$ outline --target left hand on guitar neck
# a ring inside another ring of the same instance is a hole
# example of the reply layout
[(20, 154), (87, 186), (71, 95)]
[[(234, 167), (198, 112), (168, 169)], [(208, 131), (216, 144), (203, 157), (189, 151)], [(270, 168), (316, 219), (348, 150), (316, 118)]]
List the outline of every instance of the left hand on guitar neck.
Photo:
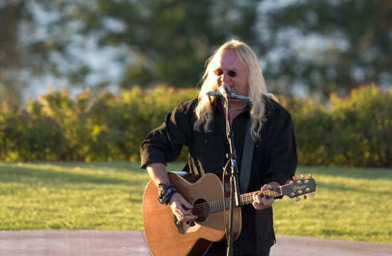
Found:
[[(254, 193), (253, 197), (253, 201), (254, 200), (252, 204), (253, 206), (256, 210), (260, 210), (265, 209), (271, 207), (274, 201), (274, 198), (272, 197), (265, 196), (262, 194), (258, 193)], [(278, 187), (280, 185), (276, 182), (272, 182), (268, 184), (264, 184), (261, 188), (261, 191), (263, 191), (271, 189), (274, 187)]]

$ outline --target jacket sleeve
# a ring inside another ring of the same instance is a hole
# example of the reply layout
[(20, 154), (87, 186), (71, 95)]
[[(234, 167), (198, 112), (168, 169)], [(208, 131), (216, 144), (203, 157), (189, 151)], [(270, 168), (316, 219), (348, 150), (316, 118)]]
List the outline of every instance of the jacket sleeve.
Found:
[(270, 165), (267, 171), (266, 179), (266, 183), (273, 181), (277, 181), (278, 183), (283, 184), (294, 175), (297, 165), (297, 156), (296, 143), (293, 124), (290, 114), (282, 107), (279, 104), (274, 111), (275, 112), (268, 121), (272, 123), (272, 129), (270, 129), (270, 141), (269, 145), (270, 149), (269, 160)]
[(166, 115), (165, 121), (158, 127), (148, 134), (140, 146), (141, 168), (146, 168), (147, 165), (153, 163), (161, 163), (165, 164), (177, 159), (181, 151), (183, 144), (188, 146), (189, 134), (191, 128), (190, 121), (190, 116), (193, 112), (189, 110), (189, 105), (183, 103), (176, 107), (170, 114)]

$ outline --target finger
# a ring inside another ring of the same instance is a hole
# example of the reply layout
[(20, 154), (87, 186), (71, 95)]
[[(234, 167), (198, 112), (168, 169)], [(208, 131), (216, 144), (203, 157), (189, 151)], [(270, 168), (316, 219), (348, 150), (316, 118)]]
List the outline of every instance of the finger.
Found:
[(185, 210), (184, 208), (179, 205), (178, 206), (177, 210), (176, 208), (177, 213), (181, 216), (182, 219), (185, 219), (191, 212), (189, 210)]
[(272, 189), (272, 186), (268, 184), (264, 184), (261, 188), (261, 191), (263, 191), (267, 190)]
[(264, 208), (262, 204), (260, 203), (253, 202), (252, 204), (253, 206), (256, 210), (260, 210)]
[(181, 221), (183, 220), (185, 215), (184, 216), (184, 211), (181, 209), (180, 204), (175, 203), (173, 202), (171, 206), (172, 211), (173, 213), (177, 218), (177, 220)]
[(176, 207), (176, 212), (182, 217), (184, 217), (186, 214), (184, 210), (183, 210), (179, 205), (177, 209)]
[(179, 205), (178, 208), (182, 213), (184, 216), (191, 215), (193, 210), (193, 206), (191, 204), (191, 208), (188, 208), (182, 204), (183, 205)]
[(261, 199), (262, 199), (260, 195), (256, 193), (253, 196), (253, 200), (252, 204), (254, 208), (258, 210), (258, 208), (259, 210), (261, 206), (262, 207), (261, 203)]
[(266, 198), (262, 198), (262, 203), (265, 208), (267, 208), (271, 206), (272, 206), (272, 205), (274, 201), (274, 199), (272, 198), (268, 198), (264, 197)]
[(190, 209), (193, 209), (193, 205), (188, 202), (188, 201), (183, 198), (181, 201), (181, 202), (184, 207), (184, 208), (192, 210)]
[(176, 217), (178, 221), (184, 221), (184, 216), (180, 213), (176, 211), (175, 213), (174, 211), (174, 214)]
[(262, 201), (262, 205), (266, 207), (267, 206), (271, 203), (270, 201), (272, 200), (265, 198), (263, 198)]
[(259, 204), (261, 203), (263, 196), (262, 194), (255, 193), (253, 196), (253, 200)]
[(193, 221), (197, 219), (198, 217), (195, 215), (190, 214), (192, 215), (187, 215), (184, 217), (184, 221)]
[(181, 203), (178, 204), (174, 206), (177, 206), (173, 209), (174, 211), (174, 213), (179, 221), (183, 221), (187, 222), (188, 221), (192, 221), (198, 218), (196, 217), (198, 216), (194, 216), (191, 209), (185, 209)]

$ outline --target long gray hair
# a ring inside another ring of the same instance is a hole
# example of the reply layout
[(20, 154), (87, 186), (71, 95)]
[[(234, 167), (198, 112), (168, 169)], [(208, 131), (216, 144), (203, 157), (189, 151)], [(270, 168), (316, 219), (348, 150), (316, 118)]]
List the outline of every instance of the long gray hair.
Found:
[(260, 131), (263, 125), (265, 109), (265, 101), (263, 95), (269, 96), (268, 95), (263, 74), (256, 55), (252, 49), (246, 43), (236, 40), (230, 40), (218, 48), (210, 58), (206, 61), (206, 68), (202, 80), (202, 84), (198, 98), (198, 104), (195, 110), (197, 119), (193, 127), (197, 130), (211, 131), (210, 126), (213, 117), (212, 112), (211, 103), (209, 98), (206, 93), (209, 91), (215, 91), (218, 87), (214, 70), (217, 64), (216, 64), (223, 51), (230, 49), (237, 53), (239, 57), (244, 63), (248, 72), (247, 80), (249, 88), (249, 96), (252, 101), (250, 114), (251, 118), (251, 134), (254, 139), (260, 139)]

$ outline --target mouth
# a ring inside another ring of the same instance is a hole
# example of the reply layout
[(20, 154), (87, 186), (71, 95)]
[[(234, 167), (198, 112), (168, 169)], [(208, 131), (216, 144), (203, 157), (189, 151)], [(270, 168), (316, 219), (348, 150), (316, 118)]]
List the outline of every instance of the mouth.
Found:
[(235, 86), (233, 85), (223, 84), (223, 83), (219, 85), (219, 87), (224, 86), (226, 85), (230, 91), (231, 92), (235, 92)]

